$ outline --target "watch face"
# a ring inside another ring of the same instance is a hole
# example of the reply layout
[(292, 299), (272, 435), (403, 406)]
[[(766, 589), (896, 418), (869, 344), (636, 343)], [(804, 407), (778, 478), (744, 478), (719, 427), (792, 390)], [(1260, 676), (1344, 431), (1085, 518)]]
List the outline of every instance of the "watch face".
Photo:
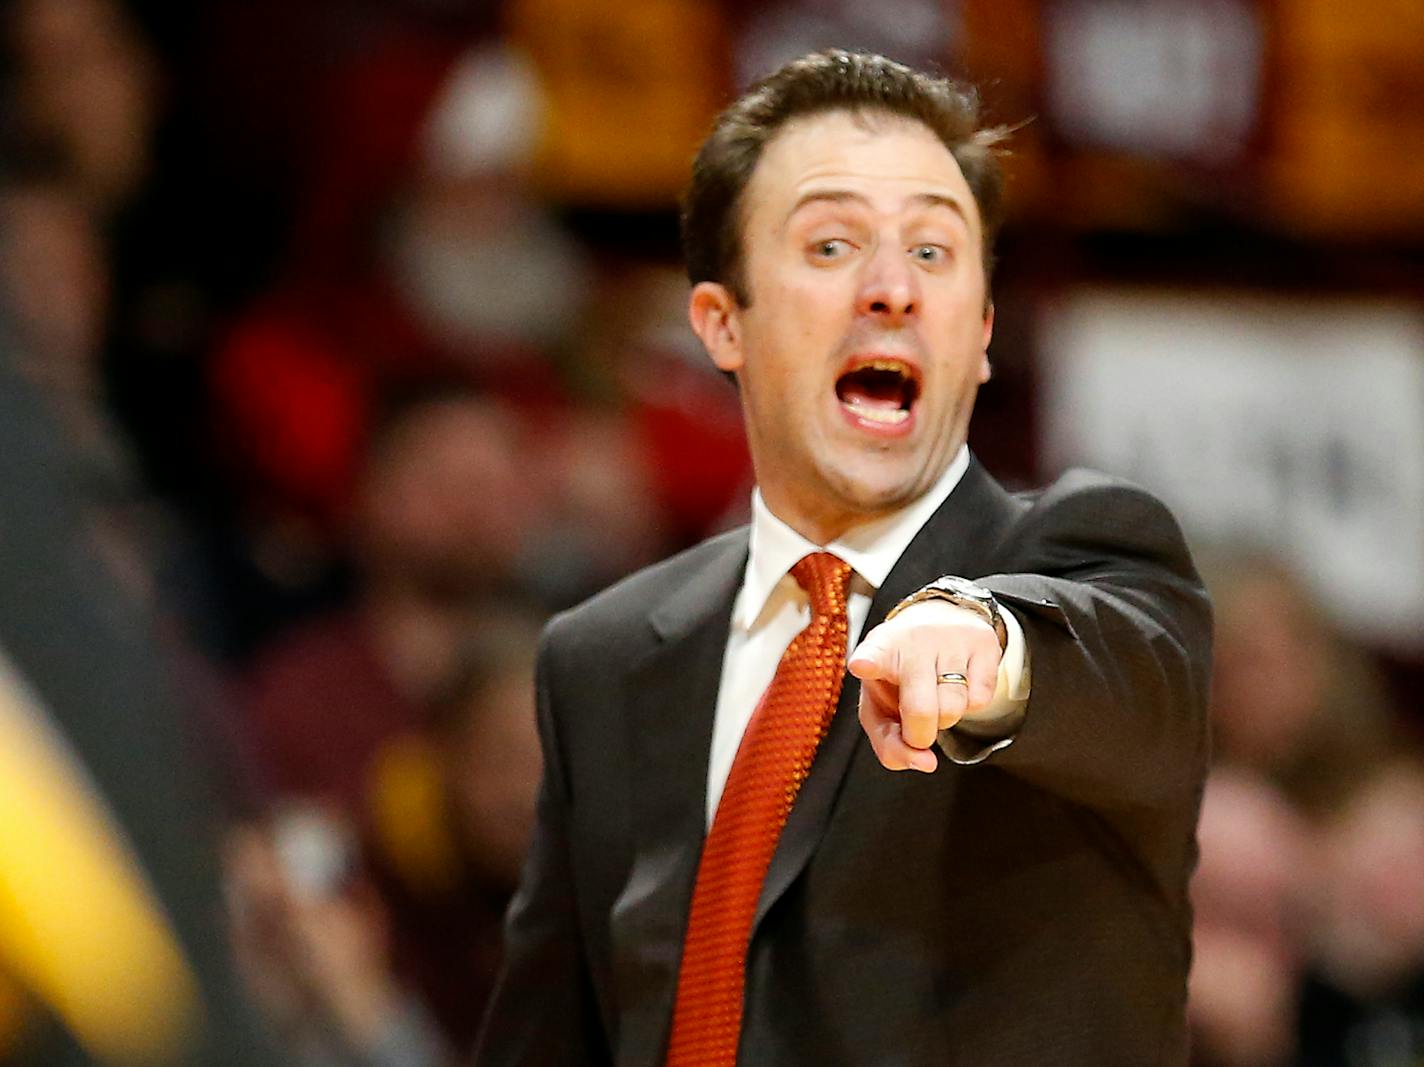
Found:
[(951, 591), (957, 594), (988, 602), (992, 602), (993, 596), (989, 590), (966, 579), (958, 578), (945, 578), (938, 584), (947, 591)]

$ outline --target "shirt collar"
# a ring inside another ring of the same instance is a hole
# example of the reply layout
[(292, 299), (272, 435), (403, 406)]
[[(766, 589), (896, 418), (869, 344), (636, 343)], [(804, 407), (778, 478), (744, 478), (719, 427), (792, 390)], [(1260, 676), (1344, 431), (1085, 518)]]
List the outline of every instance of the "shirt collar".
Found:
[(753, 492), (748, 564), (735, 615), (736, 624), (747, 630), (753, 626), (779, 582), (802, 557), (815, 551), (829, 551), (851, 565), (855, 572), (876, 591), (915, 536), (955, 488), (969, 465), (969, 450), (964, 445), (932, 488), (904, 508), (853, 528), (823, 548), (807, 540), (770, 511), (758, 489)]

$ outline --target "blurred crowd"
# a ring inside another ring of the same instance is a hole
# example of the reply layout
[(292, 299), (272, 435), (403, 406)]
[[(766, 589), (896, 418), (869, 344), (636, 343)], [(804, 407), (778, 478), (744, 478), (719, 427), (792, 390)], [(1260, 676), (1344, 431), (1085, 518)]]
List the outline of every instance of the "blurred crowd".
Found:
[(1336, 631), (1297, 577), (1266, 555), (1239, 552), (1202, 559), (1214, 598), (1217, 626), (1212, 715), (1215, 766), (1208, 780), (1199, 833), (1201, 861), (1194, 883), (1195, 953), (1189, 1005), (1201, 1063), (1211, 1065), (1414, 1065), (1424, 1061), (1424, 838), (1424, 763), (1417, 708), (1398, 708), (1379, 669), (1362, 650)]
[[(501, 5), (427, 1), (124, 3), (120, 0), (6, 0), (0, 89), (0, 603), (0, 749), (42, 752), (60, 787), (1, 770), (0, 839), (32, 842), (37, 861), (0, 842), (0, 1063), (451, 1065), (467, 1058), (499, 958), (500, 922), (530, 833), (540, 769), (532, 670), (543, 620), (615, 579), (744, 517), (751, 482), (734, 391), (709, 367), (686, 328), (670, 198), (703, 127), (724, 92), (829, 27), (914, 62), (940, 57), (952, 26), (938, 4), (898, 0), (902, 20), (869, 20), (841, 4), (637, 3), (603, 22), (575, 0)], [(1191, 1012), (1201, 1067), (1418, 1067), (1424, 1060), (1424, 769), (1418, 712), (1280, 564), (1254, 552), (1221, 550), (1205, 557), (1219, 617), (1214, 719), (1218, 763), (1205, 795)], [(1006, 385), (985, 406), (1032, 426), (1032, 410), (1017, 410), (1013, 320), (1002, 329)], [(1029, 444), (1000, 442), (1011, 481), (1034, 475)], [(599, 83), (579, 48), (640, 63)], [(600, 91), (637, 121), (599, 120)], [(148, 933), (111, 938), (105, 915)]]

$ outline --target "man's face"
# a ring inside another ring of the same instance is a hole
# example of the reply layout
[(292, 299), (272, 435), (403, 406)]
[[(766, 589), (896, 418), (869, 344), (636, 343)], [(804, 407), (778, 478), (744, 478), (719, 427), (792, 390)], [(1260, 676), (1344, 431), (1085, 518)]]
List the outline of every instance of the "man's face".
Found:
[(690, 307), (693, 324), (716, 364), (737, 377), (758, 484), (772, 512), (820, 544), (861, 522), (903, 506), (932, 487), (964, 442), (977, 389), (990, 375), (986, 352), (992, 325), (982, 261), (982, 227), (976, 203), (955, 159), (927, 127), (900, 117), (832, 112), (793, 120), (767, 145), (743, 196), (743, 249), (749, 306), (740, 306), (724, 286), (708, 282), (694, 287)]

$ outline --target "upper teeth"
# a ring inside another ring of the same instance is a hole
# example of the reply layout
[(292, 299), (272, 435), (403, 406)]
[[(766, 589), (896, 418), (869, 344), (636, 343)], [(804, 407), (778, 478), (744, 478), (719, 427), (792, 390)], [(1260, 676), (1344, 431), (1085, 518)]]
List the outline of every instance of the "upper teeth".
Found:
[(861, 365), (860, 369), (869, 369), (877, 371), (885, 371), (899, 374), (908, 377), (909, 373), (908, 367), (903, 363), (897, 360), (885, 359), (874, 359)]

